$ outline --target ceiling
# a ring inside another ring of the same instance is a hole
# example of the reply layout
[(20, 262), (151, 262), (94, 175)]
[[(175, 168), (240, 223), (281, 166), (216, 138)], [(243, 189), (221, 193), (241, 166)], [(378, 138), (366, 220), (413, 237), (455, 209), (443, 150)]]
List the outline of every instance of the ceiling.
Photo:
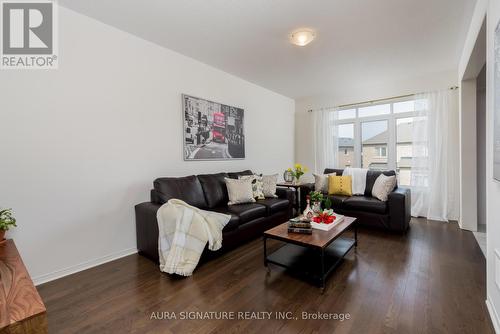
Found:
[[(359, 85), (376, 84), (381, 81), (405, 79), (448, 70), (456, 69), (476, 0), (248, 0), (141, 0), (59, 0), (61, 5), (220, 69), (254, 83), (292, 98), (297, 98), (326, 93), (340, 87), (355, 87)], [(317, 39), (305, 47), (292, 46), (288, 41), (288, 33), (300, 27), (314, 28), (317, 32)]]

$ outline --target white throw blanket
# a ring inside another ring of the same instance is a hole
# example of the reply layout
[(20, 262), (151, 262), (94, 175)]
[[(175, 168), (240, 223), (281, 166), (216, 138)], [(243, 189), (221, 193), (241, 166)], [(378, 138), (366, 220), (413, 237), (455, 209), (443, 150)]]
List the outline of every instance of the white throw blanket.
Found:
[(160, 270), (172, 274), (177, 274), (185, 276), (190, 276), (196, 267), (207, 242), (208, 242), (208, 248), (213, 251), (220, 249), (222, 245), (222, 230), (229, 221), (231, 217), (227, 215), (210, 211), (201, 210), (177, 199), (171, 199), (157, 210), (157, 218), (159, 230), (159, 238), (158, 242), (160, 265)]
[(366, 177), (368, 169), (346, 167), (343, 172), (343, 176), (351, 175), (352, 179), (352, 189), (353, 195), (364, 195), (366, 187)]

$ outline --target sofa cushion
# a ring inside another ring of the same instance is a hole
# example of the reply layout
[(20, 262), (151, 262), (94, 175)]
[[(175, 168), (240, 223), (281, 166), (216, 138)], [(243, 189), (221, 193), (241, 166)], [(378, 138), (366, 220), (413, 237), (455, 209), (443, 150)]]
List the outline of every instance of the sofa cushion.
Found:
[(343, 207), (343, 203), (346, 199), (351, 198), (350, 196), (334, 195), (330, 195), (329, 197), (332, 203), (332, 208), (334, 209), (341, 208)]
[(201, 184), (204, 194), (205, 198), (208, 208), (212, 208), (225, 205), (228, 201), (228, 195), (226, 186), (224, 178), (228, 177), (227, 173), (219, 173), (217, 174), (205, 174), (197, 176)]
[(203, 209), (207, 207), (204, 194), (200, 182), (196, 176), (192, 175), (192, 176), (181, 177), (175, 178), (171, 177), (159, 178), (154, 181), (154, 188), (157, 192), (157, 198), (160, 204), (166, 203), (170, 199), (174, 198), (182, 200), (191, 205)]
[(237, 229), (240, 224), (240, 218), (236, 215), (229, 212), (225, 213), (231, 215), (231, 218), (224, 228), (223, 227), (223, 232), (227, 232), (232, 231)]
[(223, 207), (214, 208), (213, 211), (235, 215), (239, 217), (240, 221), (240, 225), (250, 221), (254, 219), (266, 216), (266, 206), (255, 203), (247, 203), (245, 204), (239, 204)]
[(223, 232), (227, 232), (232, 231), (237, 229), (240, 224), (240, 218), (236, 215), (229, 213), (227, 213), (231, 215), (231, 219), (229, 221), (223, 229)]
[(254, 173), (250, 170), (243, 170), (245, 171), (237, 172), (231, 172), (227, 173), (229, 178), (236, 179), (240, 178), (239, 177), (239, 176), (250, 175), (254, 175)]
[(289, 205), (289, 200), (285, 199), (275, 198), (268, 198), (261, 200), (257, 200), (257, 203), (260, 204), (264, 205), (266, 207), (267, 215), (271, 215), (281, 211), (285, 211), (288, 209)]
[(369, 197), (373, 196), (372, 195), (373, 186), (377, 178), (382, 174), (386, 175), (387, 176), (395, 176), (396, 174), (394, 170), (386, 171), (383, 172), (379, 171), (372, 170), (368, 170), (367, 175), (366, 185), (365, 192), (365, 196)]
[(226, 214), (231, 216), (231, 218), (224, 228), (223, 227), (223, 232), (227, 232), (236, 230), (240, 224), (242, 222), (241, 221), (238, 215), (231, 212), (229, 210), (227, 206), (219, 206), (221, 207), (212, 208), (210, 211)]
[(384, 214), (387, 210), (387, 202), (384, 202), (370, 196), (353, 196), (348, 198), (343, 201), (343, 208), (347, 210), (353, 210), (363, 211)]

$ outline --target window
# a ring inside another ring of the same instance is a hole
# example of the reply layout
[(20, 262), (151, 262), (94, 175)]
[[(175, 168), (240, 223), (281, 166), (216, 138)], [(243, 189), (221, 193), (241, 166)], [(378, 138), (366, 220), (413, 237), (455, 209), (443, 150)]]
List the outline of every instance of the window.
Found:
[(388, 138), (388, 120), (383, 120), (379, 121), (361, 122), (362, 154), (362, 167), (366, 168), (379, 170), (382, 169), (384, 170), (388, 168), (387, 150)]
[(363, 105), (351, 107), (347, 109), (335, 111), (337, 114), (332, 119), (337, 128), (338, 140), (337, 158), (339, 168), (352, 167), (360, 167), (375, 170), (382, 170), (393, 169), (397, 171), (399, 185), (410, 186), (412, 175), (412, 160), (416, 149), (412, 142), (413, 126), (419, 122), (415, 112), (426, 107), (428, 101), (422, 100), (407, 99), (405, 100), (399, 99), (391, 101), (367, 106)]
[(415, 101), (411, 100), (412, 101), (407, 101), (395, 103), (394, 102), (393, 107), (394, 113), (398, 113), (409, 112), (415, 111)]
[(382, 104), (380, 105), (376, 105), (367, 107), (359, 108), (358, 110), (359, 114), (359, 117), (367, 117), (374, 116), (385, 115), (390, 113), (390, 104)]
[(338, 114), (337, 116), (339, 120), (349, 119), (356, 118), (356, 109), (347, 109), (345, 110), (340, 110), (337, 112)]
[(354, 123), (340, 124), (337, 129), (338, 133), (338, 163), (341, 168), (350, 167), (354, 167)]
[(402, 185), (409, 186), (411, 179), (412, 151), (413, 153), (412, 137), (413, 125), (414, 117), (409, 117), (407, 118), (398, 118), (396, 121), (396, 159), (399, 182)]
[(380, 147), (376, 147), (375, 152), (376, 150), (377, 157), (387, 157), (387, 147), (385, 146), (378, 146)]

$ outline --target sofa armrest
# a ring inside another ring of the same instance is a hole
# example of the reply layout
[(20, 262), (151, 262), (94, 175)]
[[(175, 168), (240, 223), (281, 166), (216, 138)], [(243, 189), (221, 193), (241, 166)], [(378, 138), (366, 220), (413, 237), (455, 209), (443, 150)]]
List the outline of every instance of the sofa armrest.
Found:
[(306, 198), (307, 196), (310, 192), (315, 190), (315, 184), (313, 183), (305, 183), (300, 185), (300, 209), (301, 213), (305, 208), (307, 204), (306, 202)]
[(408, 229), (411, 218), (411, 192), (409, 188), (399, 187), (392, 192), (388, 195), (389, 221), (391, 230), (404, 232)]
[(276, 195), (281, 199), (286, 199), (289, 201), (288, 212), (288, 216), (289, 218), (293, 217), (293, 209), (295, 201), (295, 193), (296, 192), (291, 189), (284, 187), (279, 187), (279, 185), (276, 189)]
[(156, 215), (158, 210), (161, 206), (161, 204), (146, 202), (135, 206), (136, 228), (137, 247), (140, 254), (145, 256), (157, 262), (159, 261), (158, 248), (158, 225)]

